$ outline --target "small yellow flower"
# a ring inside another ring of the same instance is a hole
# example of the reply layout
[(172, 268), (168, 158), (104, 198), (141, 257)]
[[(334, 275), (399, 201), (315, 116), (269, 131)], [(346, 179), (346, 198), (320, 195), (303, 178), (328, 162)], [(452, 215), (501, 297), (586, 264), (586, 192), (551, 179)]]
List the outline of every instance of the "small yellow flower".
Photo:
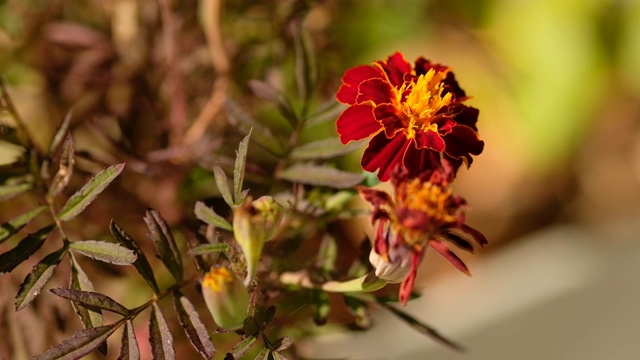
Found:
[(246, 317), (247, 310), (249, 303), (249, 297), (247, 289), (239, 278), (226, 267), (217, 267), (210, 270), (204, 277), (202, 284), (203, 296), (209, 310), (218, 326), (225, 329), (236, 329), (241, 327)]

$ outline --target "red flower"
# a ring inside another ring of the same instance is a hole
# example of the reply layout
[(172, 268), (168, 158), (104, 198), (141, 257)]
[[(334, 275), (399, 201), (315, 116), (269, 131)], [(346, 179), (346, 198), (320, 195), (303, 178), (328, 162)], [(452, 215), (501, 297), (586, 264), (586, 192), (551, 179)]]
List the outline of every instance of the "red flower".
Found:
[(372, 137), (364, 153), (361, 163), (364, 169), (371, 172), (378, 170), (378, 178), (382, 181), (388, 180), (395, 165), (402, 164), (413, 175), (436, 170), (442, 166), (441, 159), (451, 163), (456, 171), (463, 161), (469, 166), (472, 162), (472, 155), (478, 155), (483, 151), (484, 142), (479, 139), (476, 124), (479, 110), (461, 103), (468, 98), (459, 86), (449, 67), (433, 63), (423, 58), (417, 58), (413, 69), (401, 53), (395, 53), (383, 61), (377, 61), (372, 65), (357, 66), (346, 71), (336, 97), (341, 102), (350, 105), (337, 120), (337, 129), (343, 144)]
[(471, 238), (482, 247), (489, 243), (480, 232), (465, 224), (465, 215), (462, 210), (466, 205), (466, 201), (460, 197), (453, 196), (451, 190), (447, 187), (449, 176), (438, 172), (432, 173), (427, 179), (425, 173), (418, 177), (409, 177), (407, 170), (392, 173), (392, 183), (396, 190), (393, 198), (385, 192), (362, 187), (358, 189), (364, 198), (374, 206), (372, 221), (378, 221), (378, 226), (371, 256), (372, 263), (376, 268), (376, 275), (381, 278), (390, 282), (402, 282), (399, 294), (400, 302), (404, 305), (409, 299), (418, 268), (428, 247), (432, 248), (449, 260), (454, 266), (469, 275), (467, 267), (458, 256), (449, 249), (448, 242), (473, 253), (473, 245), (465, 238)]

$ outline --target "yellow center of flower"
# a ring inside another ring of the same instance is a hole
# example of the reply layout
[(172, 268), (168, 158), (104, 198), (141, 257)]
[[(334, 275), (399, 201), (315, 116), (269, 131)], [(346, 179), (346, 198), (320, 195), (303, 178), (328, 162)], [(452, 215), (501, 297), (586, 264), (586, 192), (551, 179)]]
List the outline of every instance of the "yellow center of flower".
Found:
[(224, 283), (228, 283), (233, 281), (233, 276), (230, 271), (226, 268), (212, 268), (204, 277), (202, 284), (203, 287), (206, 287), (216, 292), (220, 292)]
[(433, 184), (429, 182), (424, 182), (419, 179), (414, 179), (407, 184), (406, 193), (406, 197), (404, 200), (404, 204), (407, 208), (424, 212), (431, 218), (431, 222), (435, 224), (444, 224), (457, 222), (459, 206), (452, 201), (452, 191), (448, 189)]
[[(432, 122), (436, 113), (443, 107), (451, 103), (452, 93), (446, 93), (443, 97), (444, 85), (444, 80), (448, 72), (436, 72), (435, 69), (431, 69), (425, 74), (421, 75), (413, 82), (408, 84), (404, 84), (401, 88), (396, 90), (396, 97), (401, 109), (406, 116), (405, 128), (407, 129), (407, 137), (411, 139), (415, 136), (416, 129), (424, 131), (431, 130), (437, 132), (438, 128), (436, 124)], [(404, 100), (402, 101), (403, 94), (408, 90), (411, 90)]]

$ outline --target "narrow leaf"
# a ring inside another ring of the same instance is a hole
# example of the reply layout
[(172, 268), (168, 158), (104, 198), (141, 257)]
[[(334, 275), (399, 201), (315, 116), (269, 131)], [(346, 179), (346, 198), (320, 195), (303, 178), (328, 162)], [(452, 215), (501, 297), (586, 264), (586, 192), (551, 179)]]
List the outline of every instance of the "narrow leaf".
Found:
[(315, 87), (317, 75), (315, 59), (309, 39), (309, 35), (306, 31), (304, 23), (300, 17), (292, 23), (292, 32), (294, 40), (295, 58), (295, 75), (299, 95), (302, 100), (305, 109)]
[(77, 192), (70, 198), (59, 212), (57, 217), (64, 222), (72, 219), (84, 210), (109, 184), (120, 174), (124, 167), (124, 163), (111, 166), (101, 171), (95, 175)]
[(158, 251), (161, 260), (170, 272), (176, 281), (180, 282), (183, 276), (182, 259), (172, 234), (166, 222), (156, 210), (148, 209), (144, 218), (145, 221), (151, 233), (151, 237)]
[(117, 323), (109, 325), (86, 329), (79, 331), (56, 346), (41, 354), (35, 357), (34, 360), (67, 360), (78, 359), (91, 352), (101, 346), (106, 340), (117, 328)]
[(27, 259), (41, 247), (45, 241), (48, 235), (54, 227), (54, 225), (50, 225), (41, 229), (35, 233), (29, 235), (25, 238), (14, 248), (0, 255), (0, 273), (10, 272), (21, 263)]
[(46, 206), (41, 206), (26, 213), (12, 219), (5, 223), (0, 226), (0, 243), (2, 243), (20, 230), (28, 223), (46, 209)]
[(296, 116), (292, 105), (283, 92), (276, 89), (263, 81), (255, 80), (250, 80), (248, 84), (253, 93), (258, 97), (263, 99), (277, 106), (279, 112), (289, 123), (295, 129), (297, 122), (297, 116)]
[(89, 291), (80, 291), (71, 289), (59, 288), (49, 290), (54, 294), (61, 297), (81, 304), (86, 307), (106, 310), (123, 315), (129, 315), (129, 310), (125, 307), (108, 296), (100, 293)]
[(225, 244), (201, 244), (191, 249), (191, 253), (194, 255), (203, 255), (214, 252), (226, 252), (230, 247), (229, 245)]
[(326, 166), (307, 164), (296, 164), (284, 170), (277, 175), (278, 178), (301, 184), (327, 186), (335, 188), (349, 188), (363, 181), (363, 175), (343, 171)]
[(191, 343), (204, 359), (212, 359), (216, 350), (212, 342), (208, 332), (191, 302), (185, 297), (178, 293), (174, 293), (174, 304), (180, 323)]
[(55, 153), (59, 146), (65, 138), (68, 133), (70, 122), (72, 115), (72, 111), (69, 111), (66, 115), (56, 133), (52, 139), (49, 149), (49, 155), (51, 156)]
[(289, 336), (284, 336), (286, 337), (281, 338), (274, 342), (272, 347), (273, 347), (275, 351), (280, 351), (288, 349), (293, 343), (294, 342), (293, 338)]
[(160, 292), (159, 288), (155, 279), (153, 271), (146, 257), (133, 239), (112, 220), (110, 224), (110, 230), (113, 237), (123, 246), (133, 251), (137, 257), (133, 264), (139, 273), (152, 289), (155, 294), (159, 294)]
[(203, 201), (198, 201), (195, 205), (195, 209), (194, 211), (197, 218), (209, 225), (226, 230), (232, 231), (232, 225), (226, 220), (214, 212), (214, 210), (205, 205)]
[(326, 139), (318, 140), (302, 145), (295, 148), (290, 155), (291, 159), (300, 160), (313, 160), (328, 159), (348, 154), (361, 147), (361, 143), (353, 142), (344, 146), (338, 137), (334, 137)]
[(246, 159), (248, 150), (249, 140), (250, 139), (252, 130), (250, 130), (240, 143), (237, 151), (236, 152), (236, 157), (234, 169), (234, 200), (236, 205), (240, 205), (244, 201), (244, 197), (242, 189), (244, 180), (246, 163)]
[(218, 166), (213, 166), (214, 177), (217, 187), (226, 203), (231, 207), (234, 207), (234, 202), (233, 197), (231, 191), (229, 187), (228, 180), (224, 170)]
[(119, 354), (118, 360), (140, 360), (140, 352), (137, 340), (135, 335), (135, 331), (131, 320), (127, 320), (125, 326), (122, 336), (120, 356)]
[(0, 186), (0, 201), (10, 199), (19, 195), (31, 189), (33, 184), (27, 183), (22, 183), (20, 184), (5, 184)]
[(93, 259), (117, 265), (128, 265), (133, 263), (137, 258), (137, 257), (134, 251), (115, 243), (111, 243), (103, 241), (89, 240), (84, 241), (76, 241), (70, 244), (70, 247), (75, 251)]
[(331, 272), (335, 270), (335, 264), (337, 259), (338, 253), (338, 247), (334, 237), (326, 233), (323, 238), (317, 253), (315, 264), (316, 267), (322, 269), (327, 272)]
[(50, 279), (55, 269), (66, 253), (67, 249), (66, 246), (48, 255), (37, 264), (26, 277), (21, 285), (16, 297), (15, 306), (16, 311), (21, 310), (31, 303), (35, 297), (39, 294)]
[(157, 304), (154, 303), (151, 311), (149, 327), (149, 340), (151, 347), (152, 355), (153, 359), (160, 360), (166, 360), (175, 359), (175, 352), (173, 346), (173, 339), (166, 322)]
[(257, 336), (249, 336), (241, 341), (232, 348), (230, 352), (225, 355), (225, 360), (230, 359), (238, 359), (242, 356), (253, 346), (257, 339)]
[(263, 348), (257, 355), (254, 360), (269, 360), (270, 358), (270, 350), (267, 348)]
[(436, 330), (432, 327), (414, 318), (408, 314), (387, 303), (379, 302), (383, 307), (404, 321), (418, 332), (428, 336), (453, 349), (459, 351), (465, 351), (464, 347), (448, 339), (442, 335)]
[(236, 127), (239, 131), (249, 133), (247, 132), (252, 131), (252, 141), (264, 149), (275, 155), (280, 155), (284, 153), (284, 145), (268, 128), (254, 120), (250, 115), (245, 112), (235, 103), (228, 98), (223, 107), (225, 114), (229, 120), (230, 124)]
[(63, 145), (62, 153), (60, 159), (58, 171), (54, 177), (48, 192), (46, 196), (52, 197), (60, 193), (68, 184), (72, 176), (75, 160), (75, 153), (73, 140), (71, 135), (67, 135)]
[(273, 351), (270, 353), (274, 360), (288, 360), (287, 358), (278, 352), (277, 351)]
[[(71, 302), (73, 308), (80, 318), (83, 325), (86, 329), (99, 327), (103, 325), (103, 317), (100, 309), (89, 309), (76, 302)], [(72, 255), (71, 258), (71, 268), (70, 288), (74, 290), (83, 291), (94, 291), (94, 287), (90, 280)], [(107, 344), (105, 343), (99, 347), (99, 351), (104, 355), (107, 351)]]

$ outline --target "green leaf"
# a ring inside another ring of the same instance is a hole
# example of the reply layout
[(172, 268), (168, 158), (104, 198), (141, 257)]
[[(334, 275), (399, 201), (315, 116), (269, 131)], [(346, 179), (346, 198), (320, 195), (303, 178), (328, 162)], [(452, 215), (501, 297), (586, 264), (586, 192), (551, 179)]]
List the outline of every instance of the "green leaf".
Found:
[(74, 144), (71, 136), (68, 134), (63, 144), (63, 148), (59, 164), (59, 168), (53, 179), (47, 195), (48, 197), (52, 197), (60, 193), (68, 184), (73, 173), (75, 158)]
[(313, 295), (313, 301), (312, 305), (313, 315), (313, 319), (316, 325), (324, 325), (327, 321), (331, 308), (329, 296), (326, 292), (322, 291), (315, 291)]
[(88, 354), (102, 345), (106, 340), (117, 328), (118, 323), (109, 325), (92, 328), (88, 328), (77, 332), (56, 346), (41, 354), (35, 357), (34, 360), (67, 360), (78, 359)]
[(285, 337), (279, 339), (275, 341), (272, 345), (275, 351), (280, 351), (288, 349), (294, 342), (293, 338), (289, 336), (285, 336)]
[(297, 147), (293, 150), (290, 156), (291, 159), (300, 160), (313, 160), (328, 159), (348, 154), (361, 147), (360, 143), (353, 142), (346, 145), (343, 145), (337, 136), (325, 139), (314, 141)]
[(178, 249), (172, 234), (166, 222), (156, 210), (148, 209), (144, 218), (145, 221), (151, 233), (151, 237), (159, 254), (161, 260), (170, 272), (177, 282), (181, 282), (183, 277), (183, 272), (181, 255)]
[(34, 233), (29, 235), (25, 238), (14, 248), (0, 255), (0, 273), (10, 272), (17, 266), (27, 259), (41, 247), (45, 241), (48, 235), (54, 227), (54, 224), (47, 226)]
[(194, 307), (188, 299), (177, 292), (174, 295), (174, 304), (178, 317), (180, 323), (191, 343), (204, 359), (212, 359), (216, 350), (213, 344), (206, 328), (201, 321), (197, 312)]
[(173, 338), (170, 332), (167, 324), (157, 304), (153, 303), (149, 325), (149, 340), (151, 347), (152, 356), (154, 360), (168, 360), (175, 359), (175, 352), (173, 346)]
[(268, 128), (254, 120), (235, 103), (231, 100), (227, 99), (223, 108), (226, 115), (231, 125), (235, 126), (239, 131), (247, 133), (251, 131), (252, 133), (252, 141), (272, 154), (279, 156), (285, 153), (285, 148), (281, 140), (275, 136), (273, 134)]
[(221, 244), (202, 244), (195, 247), (191, 249), (191, 253), (194, 255), (203, 255), (208, 254), (214, 252), (226, 252), (230, 247), (229, 245), (219, 243)]
[[(89, 309), (76, 302), (71, 302), (73, 308), (80, 318), (83, 325), (86, 329), (99, 327), (103, 325), (103, 317), (100, 309)], [(72, 254), (71, 259), (71, 267), (70, 288), (74, 290), (83, 291), (94, 291), (95, 288)], [(107, 344), (105, 343), (99, 347), (99, 351), (104, 355), (107, 353)]]
[(124, 163), (111, 166), (101, 171), (95, 175), (77, 192), (70, 198), (59, 212), (57, 217), (62, 221), (67, 221), (72, 219), (84, 210), (109, 184), (120, 174), (124, 167)]
[(82, 254), (95, 260), (101, 261), (117, 265), (128, 265), (133, 263), (137, 258), (137, 257), (134, 251), (115, 243), (111, 243), (103, 241), (89, 240), (84, 241), (77, 241), (70, 244), (70, 248), (77, 252)]
[(219, 228), (230, 231), (233, 229), (231, 224), (226, 220), (222, 217), (215, 213), (214, 210), (205, 205), (203, 201), (198, 201), (195, 205), (195, 209), (194, 211), (197, 218), (211, 226)]
[(344, 296), (345, 303), (349, 312), (355, 317), (355, 325), (362, 329), (368, 329), (371, 325), (371, 319), (367, 305), (364, 301), (351, 296)]
[(317, 253), (315, 265), (318, 268), (323, 270), (328, 273), (334, 272), (335, 268), (335, 264), (337, 259), (338, 253), (338, 247), (334, 237), (326, 233), (323, 238)]
[(67, 250), (66, 246), (63, 246), (62, 248), (48, 255), (37, 264), (26, 277), (21, 285), (16, 297), (15, 306), (16, 311), (21, 310), (31, 303), (35, 297), (39, 294), (50, 279), (55, 269), (65, 255)]
[(263, 99), (277, 106), (277, 108), (280, 113), (289, 123), (295, 129), (298, 120), (292, 105), (283, 92), (272, 87), (268, 84), (262, 81), (256, 80), (250, 80), (248, 84), (253, 93), (258, 97)]
[(0, 201), (10, 199), (19, 195), (31, 189), (33, 184), (27, 183), (22, 183), (20, 184), (8, 184), (0, 185)]
[(389, 304), (384, 302), (377, 302), (380, 304), (386, 309), (404, 321), (413, 328), (417, 331), (432, 338), (449, 347), (455, 350), (460, 351), (465, 351), (464, 347), (448, 339), (443, 336), (436, 330), (432, 327), (428, 325), (423, 323), (404, 312)]
[(243, 186), (248, 148), (250, 138), (251, 136), (252, 128), (247, 135), (243, 139), (240, 143), (237, 151), (236, 152), (236, 157), (234, 169), (234, 180), (233, 184), (234, 188), (234, 197), (235, 205), (240, 205), (244, 201)]
[(155, 279), (153, 271), (146, 257), (133, 239), (112, 220), (110, 223), (110, 230), (113, 237), (123, 246), (133, 251), (137, 257), (133, 264), (139, 273), (151, 288), (155, 295), (161, 293)]
[(46, 208), (46, 206), (41, 206), (39, 207), (17, 217), (16, 217), (1, 225), (0, 226), (0, 243), (2, 243), (20, 230), (28, 223), (34, 218), (43, 212)]
[(280, 179), (291, 181), (291, 182), (312, 185), (326, 186), (334, 188), (350, 188), (364, 180), (362, 175), (343, 171), (327, 166), (308, 164), (295, 164), (276, 175)]
[(54, 294), (65, 299), (79, 303), (88, 308), (95, 309), (101, 309), (127, 316), (131, 312), (125, 307), (108, 296), (100, 293), (89, 291), (80, 291), (71, 289), (59, 288), (49, 290)]
[(234, 346), (231, 351), (227, 353), (224, 359), (239, 359), (243, 355), (253, 346), (257, 339), (257, 336), (249, 336), (244, 339)]
[(269, 360), (270, 358), (270, 350), (267, 348), (263, 348), (257, 355), (254, 359), (255, 360)]
[(140, 352), (134, 329), (131, 320), (127, 320), (125, 326), (122, 336), (120, 356), (119, 354), (118, 360), (140, 360)]
[(288, 360), (287, 358), (278, 352), (277, 351), (273, 351), (269, 354), (271, 354), (274, 360)]
[(309, 100), (316, 85), (317, 75), (317, 68), (314, 60), (315, 58), (309, 38), (309, 35), (305, 28), (303, 18), (297, 18), (292, 24), (292, 32), (294, 40), (295, 58), (295, 75), (299, 96), (303, 104), (303, 115), (305, 115)]
[(224, 170), (218, 166), (214, 166), (213, 169), (215, 182), (223, 198), (228, 205), (233, 208), (234, 206), (234, 202), (233, 197), (231, 191), (229, 187), (228, 180)]
[(330, 99), (321, 105), (313, 114), (309, 115), (307, 119), (304, 124), (305, 130), (314, 126), (320, 125), (330, 121), (334, 123), (339, 116), (346, 108), (346, 106), (339, 103), (334, 99)]

